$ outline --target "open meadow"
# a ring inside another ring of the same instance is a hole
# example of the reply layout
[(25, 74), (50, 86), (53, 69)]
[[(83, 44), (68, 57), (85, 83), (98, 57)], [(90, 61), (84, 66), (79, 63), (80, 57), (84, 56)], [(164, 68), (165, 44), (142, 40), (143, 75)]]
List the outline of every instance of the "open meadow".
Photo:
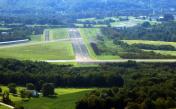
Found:
[(10, 108), (0, 105), (0, 109), (10, 109)]
[[(19, 97), (15, 97), (11, 95), (10, 94), (10, 99), (17, 104), (20, 105), (24, 106), (25, 109), (39, 109), (40, 106), (40, 109), (75, 109), (76, 103), (78, 100), (82, 98), (85, 94), (90, 92), (90, 91), (94, 89), (82, 88), (57, 88), (56, 87), (55, 92), (57, 95), (54, 97), (44, 97), (41, 95), (37, 98), (30, 98), (29, 101), (24, 101)], [(24, 89), (21, 87), (19, 87), (17, 88), (18, 92), (22, 89)], [(7, 90), (7, 87), (2, 87), (4, 92), (4, 90)], [(9, 109), (5, 107), (4, 107), (2, 109)], [(1, 107), (0, 105), (0, 109), (1, 109), (2, 105)]]
[[(140, 44), (155, 45), (170, 45), (175, 47), (176, 49), (176, 42), (171, 42), (159, 41), (155, 41), (141, 40), (122, 40), (125, 42), (131, 45), (136, 44)], [(176, 56), (176, 51), (162, 50), (144, 50), (147, 51), (153, 51), (157, 53), (159, 53), (165, 55), (169, 55)]]

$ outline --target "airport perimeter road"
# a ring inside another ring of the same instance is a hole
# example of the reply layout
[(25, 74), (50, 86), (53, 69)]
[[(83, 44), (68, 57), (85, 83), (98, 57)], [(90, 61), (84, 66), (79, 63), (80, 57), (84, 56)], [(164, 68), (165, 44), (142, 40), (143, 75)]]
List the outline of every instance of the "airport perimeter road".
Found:
[(119, 63), (128, 62), (130, 60), (131, 61), (135, 61), (140, 63), (144, 63), (142, 62), (147, 63), (171, 63), (176, 62), (176, 59), (121, 59), (117, 60), (42, 60), (45, 62), (57, 63), (62, 62), (63, 63), (74, 62), (83, 63), (94, 64), (109, 63)]
[(73, 28), (71, 29), (69, 29), (69, 36), (72, 42), (72, 44), (75, 54), (77, 62), (78, 61), (86, 61), (91, 60), (87, 49), (81, 36), (78, 30)]

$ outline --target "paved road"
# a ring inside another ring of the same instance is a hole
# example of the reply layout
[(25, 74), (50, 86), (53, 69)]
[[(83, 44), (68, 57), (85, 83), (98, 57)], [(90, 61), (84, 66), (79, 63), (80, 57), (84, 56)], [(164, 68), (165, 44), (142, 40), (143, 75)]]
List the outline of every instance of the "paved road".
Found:
[(121, 59), (117, 60), (42, 60), (45, 62), (57, 63), (60, 62), (64, 63), (65, 61), (65, 63), (69, 62), (73, 62), (86, 63), (91, 63), (89, 64), (96, 63), (94, 64), (98, 63), (96, 64), (107, 63), (117, 63), (128, 62), (129, 60), (138, 62), (141, 63), (139, 62), (152, 63), (169, 63), (176, 62), (176, 59)]
[(4, 103), (0, 102), (0, 105), (2, 105), (11, 109), (15, 109), (15, 107), (8, 105)]
[(44, 31), (44, 33), (45, 41), (49, 41), (50, 39), (49, 34), (50, 36), (50, 32), (48, 30)]
[(0, 45), (7, 45), (14, 44), (25, 43), (29, 41), (29, 39), (25, 39), (21, 40), (17, 40), (11, 41), (0, 42)]
[(75, 53), (76, 59), (78, 61), (86, 61), (91, 60), (87, 49), (81, 36), (80, 35), (79, 31), (76, 29), (70, 29), (69, 32), (69, 36), (71, 39), (73, 48)]
[(55, 42), (69, 41), (72, 39), (68, 38), (64, 38), (66, 39), (61, 39), (49, 41), (33, 42), (31, 42), (16, 44), (8, 45), (4, 45), (0, 46), (0, 49), (7, 48), (15, 47), (28, 46), (32, 45), (45, 44)]

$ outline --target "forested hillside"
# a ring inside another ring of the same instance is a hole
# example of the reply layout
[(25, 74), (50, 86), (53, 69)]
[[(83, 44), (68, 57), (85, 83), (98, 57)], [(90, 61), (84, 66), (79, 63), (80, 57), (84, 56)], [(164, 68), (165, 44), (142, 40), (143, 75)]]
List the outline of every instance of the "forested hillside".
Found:
[(170, 8), (174, 8), (176, 5), (176, 1), (174, 0), (151, 0), (151, 3), (150, 0), (97, 0), (99, 1), (91, 0), (51, 0), (53, 1), (49, 0), (1, 0), (0, 3), (0, 9), (3, 13), (4, 10), (5, 12), (10, 11), (19, 12), (42, 11), (49, 11), (55, 13), (57, 13), (61, 11), (65, 13), (65, 12), (69, 12), (76, 11), (79, 13), (81, 13), (77, 11), (80, 10), (88, 12), (97, 11), (99, 12), (100, 10), (101, 12), (108, 11), (115, 11), (119, 10), (118, 11), (142, 9), (147, 9), (151, 8), (150, 5), (153, 8), (159, 8), (157, 9), (164, 8), (168, 9)]

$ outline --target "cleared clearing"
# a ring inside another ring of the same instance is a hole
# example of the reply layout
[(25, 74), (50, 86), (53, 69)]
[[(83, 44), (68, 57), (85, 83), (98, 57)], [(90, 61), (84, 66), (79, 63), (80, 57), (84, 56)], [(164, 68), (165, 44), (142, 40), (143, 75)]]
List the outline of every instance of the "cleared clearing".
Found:
[[(58, 95), (55, 97), (45, 97), (41, 96), (38, 98), (32, 98), (28, 101), (23, 102), (21, 98), (19, 97), (15, 97), (11, 95), (10, 94), (10, 99), (17, 104), (19, 104), (23, 105), (25, 109), (39, 109), (38, 107), (40, 107), (40, 109), (71, 109), (75, 109), (76, 104), (74, 103), (83, 97), (84, 95), (92, 90), (94, 90), (94, 88), (57, 88), (56, 87), (55, 92)], [(3, 91), (8, 90), (8, 88), (4, 86), (2, 87)], [(17, 87), (18, 92), (22, 89), (24, 89), (24, 87)], [(1, 109), (7, 109), (9, 109), (4, 107), (4, 108)], [(1, 107), (0, 105), (0, 109), (2, 108)]]
[(34, 98), (27, 102), (24, 102), (22, 103), (25, 108), (26, 109), (38, 109), (39, 106), (40, 108), (41, 109), (75, 109), (75, 104), (76, 106), (75, 102), (80, 99), (87, 93), (92, 90), (94, 89), (84, 89), (68, 88), (58, 88), (54, 91), (58, 94), (55, 98), (42, 97), (36, 98)]

